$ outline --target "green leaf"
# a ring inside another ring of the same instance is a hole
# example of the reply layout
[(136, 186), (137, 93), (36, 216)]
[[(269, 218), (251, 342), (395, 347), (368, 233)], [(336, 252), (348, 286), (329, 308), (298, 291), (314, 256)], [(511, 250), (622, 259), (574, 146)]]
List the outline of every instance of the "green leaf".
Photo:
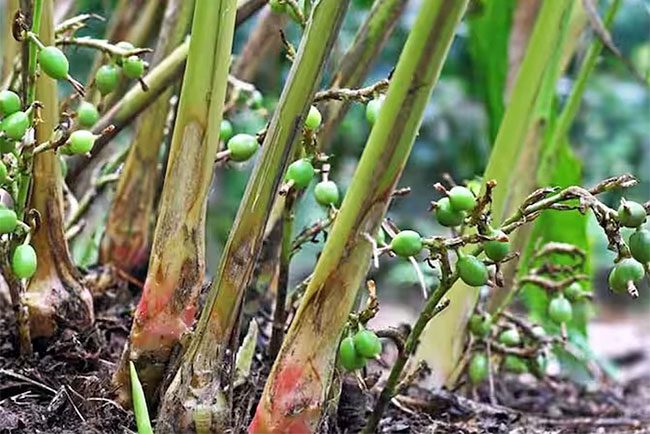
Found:
[(476, 76), (476, 90), (482, 93), (488, 114), (490, 129), (490, 141), (493, 142), (496, 137), (504, 112), (504, 92), (508, 71), (508, 49), (511, 25), (515, 2), (511, 0), (495, 0), (483, 3), (482, 9), (468, 20), (469, 24), (469, 51), (473, 65), (472, 71)]
[(145, 395), (136, 370), (134, 363), (129, 361), (133, 408), (135, 416), (137, 428), (139, 434), (153, 434), (153, 431), (148, 411)]

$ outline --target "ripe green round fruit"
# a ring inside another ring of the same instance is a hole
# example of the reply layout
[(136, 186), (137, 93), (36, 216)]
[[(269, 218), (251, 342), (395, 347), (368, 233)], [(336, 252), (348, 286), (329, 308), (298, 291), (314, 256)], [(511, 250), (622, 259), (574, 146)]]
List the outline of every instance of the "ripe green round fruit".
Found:
[(338, 203), (339, 199), (339, 192), (338, 187), (336, 183), (330, 180), (319, 182), (315, 187), (314, 192), (315, 198), (318, 203), (325, 206), (334, 205)]
[(313, 178), (315, 172), (313, 167), (311, 163), (308, 159), (299, 159), (290, 164), (287, 170), (286, 176), (286, 180), (293, 181), (293, 185), (297, 188), (303, 188), (307, 187)]
[(375, 358), (381, 353), (382, 349), (381, 341), (374, 332), (365, 329), (357, 332), (354, 337), (354, 346), (358, 354), (366, 358)]
[(564, 289), (564, 295), (570, 302), (574, 302), (580, 300), (584, 297), (585, 293), (582, 287), (578, 282), (575, 282), (570, 285)]
[(560, 295), (552, 299), (549, 304), (548, 311), (549, 317), (555, 322), (559, 324), (569, 322), (572, 317), (572, 308), (571, 304), (567, 299)]
[(620, 279), (617, 275), (617, 266), (611, 269), (608, 278), (608, 285), (610, 289), (614, 292), (619, 293), (625, 293), (627, 290), (627, 282)]
[(89, 128), (93, 126), (97, 122), (99, 118), (99, 113), (97, 109), (93, 104), (89, 102), (84, 101), (80, 103), (80, 104), (77, 110), (77, 116), (79, 124), (84, 127)]
[(144, 75), (145, 67), (144, 61), (137, 56), (133, 55), (125, 59), (122, 64), (122, 69), (124, 74), (127, 78), (134, 79), (138, 79)]
[(236, 134), (228, 140), (227, 147), (230, 152), (230, 156), (231, 160), (239, 162), (245, 161), (251, 158), (256, 152), (259, 146), (258, 142), (256, 137), (248, 134)]
[(524, 360), (519, 357), (512, 355), (507, 355), (503, 361), (503, 365), (504, 369), (508, 371), (513, 373), (520, 374), (528, 372), (528, 366)]
[(37, 257), (34, 249), (31, 245), (23, 244), (15, 248), (12, 258), (12, 269), (15, 275), (20, 278), (28, 278), (32, 277), (36, 270), (37, 266)]
[(548, 359), (545, 355), (540, 353), (530, 362), (530, 368), (533, 373), (538, 377), (545, 377), (548, 365)]
[(6, 137), (0, 137), (0, 153), (5, 154), (14, 152), (16, 148), (16, 142), (13, 140)]
[(468, 211), (473, 209), (476, 205), (476, 199), (472, 192), (468, 188), (461, 186), (454, 186), (448, 193), (449, 200), (452, 207), (457, 211)]
[(77, 130), (71, 134), (67, 144), (67, 149), (70, 153), (75, 154), (85, 154), (91, 151), (93, 147), (96, 137), (92, 132), (85, 130)]
[(482, 315), (476, 314), (472, 315), (469, 322), (469, 328), (471, 332), (475, 335), (479, 337), (484, 337), (489, 335), (491, 330), (492, 322), (492, 316), (488, 313)]
[(114, 91), (117, 87), (119, 83), (119, 70), (117, 66), (110, 64), (108, 65), (104, 65), (99, 68), (95, 76), (95, 84), (97, 88), (102, 95), (105, 95)]
[(511, 347), (519, 345), (521, 342), (521, 338), (519, 332), (513, 328), (505, 330), (500, 334), (498, 339), (501, 344)]
[(644, 275), (644, 270), (642, 264), (631, 258), (626, 258), (621, 260), (610, 273), (608, 280), (610, 288), (616, 292), (627, 292), (628, 281), (636, 283), (642, 279)]
[(384, 96), (379, 97), (374, 99), (370, 101), (366, 104), (366, 119), (370, 125), (374, 125), (379, 115), (380, 109), (383, 104)]
[(630, 201), (625, 201), (621, 203), (618, 209), (618, 219), (621, 225), (627, 227), (635, 228), (643, 224), (646, 218), (646, 211), (644, 207), (640, 204), (636, 202)]
[(322, 116), (318, 109), (314, 106), (310, 106), (309, 111), (305, 120), (305, 128), (309, 130), (316, 130), (321, 124), (322, 120)]
[(483, 353), (476, 353), (472, 358), (469, 365), (468, 369), (468, 373), (470, 380), (472, 384), (478, 384), (486, 379), (488, 375), (488, 361), (487, 356)]
[(21, 109), (21, 102), (19, 96), (15, 93), (9, 90), (2, 90), (0, 93), (0, 114), (3, 116), (7, 116), (13, 114)]
[[(510, 250), (510, 241), (503, 241), (491, 240), (483, 243), (484, 252), (488, 258), (495, 262), (500, 262), (509, 254)], [(495, 237), (503, 237), (506, 235), (501, 231), (494, 231), (491, 235)]]
[(4, 183), (7, 180), (8, 172), (6, 165), (5, 166), (4, 162), (0, 161), (0, 184)]
[(396, 234), (392, 240), (390, 246), (392, 251), (397, 255), (401, 257), (410, 257), (419, 254), (423, 247), (422, 239), (419, 233), (412, 230), (403, 230)]
[(29, 117), (26, 113), (22, 111), (18, 111), (4, 118), (2, 122), (2, 129), (5, 133), (8, 138), (15, 140), (19, 140), (23, 137), (30, 125)]
[(224, 141), (225, 142), (229, 140), (233, 135), (234, 130), (232, 125), (230, 121), (224, 119), (221, 121), (220, 128), (220, 140)]
[(39, 53), (39, 62), (42, 70), (50, 77), (57, 80), (62, 80), (67, 78), (69, 69), (69, 61), (61, 50), (54, 46), (49, 46), (42, 49)]
[(468, 285), (477, 287), (485, 285), (488, 282), (489, 276), (487, 268), (483, 262), (474, 256), (470, 255), (466, 255), (459, 258), (456, 265), (460, 278)]
[(259, 90), (254, 90), (251, 95), (250, 99), (249, 100), (249, 105), (251, 108), (256, 110), (262, 108), (264, 99), (262, 94)]
[(448, 227), (453, 227), (461, 225), (466, 217), (466, 213), (463, 211), (458, 211), (452, 207), (449, 198), (446, 197), (439, 200), (436, 207), (434, 212), (437, 220), (440, 225)]
[(634, 259), (643, 264), (647, 264), (650, 260), (650, 231), (643, 229), (639, 229), (630, 236), (629, 241), (629, 247), (632, 255)]
[(339, 348), (338, 358), (340, 363), (342, 367), (348, 371), (351, 371), (362, 368), (365, 364), (365, 359), (357, 353), (355, 346), (354, 339), (348, 336), (341, 341)]
[(0, 234), (4, 234), (11, 233), (16, 229), (18, 220), (16, 213), (12, 210), (5, 208), (0, 208)]

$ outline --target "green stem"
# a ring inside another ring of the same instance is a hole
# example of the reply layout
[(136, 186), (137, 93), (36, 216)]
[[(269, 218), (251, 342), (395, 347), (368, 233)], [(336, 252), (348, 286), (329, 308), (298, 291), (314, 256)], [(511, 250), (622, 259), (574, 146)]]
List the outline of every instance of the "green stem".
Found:
[(205, 212), (209, 187), (211, 182), (215, 156), (219, 145), (219, 135), (230, 63), (236, 11), (236, 0), (197, 0), (194, 12), (187, 67), (183, 81), (176, 120), (172, 136), (169, 158), (145, 284), (142, 297), (136, 310), (129, 343), (115, 377), (115, 382), (128, 397), (128, 360), (134, 362), (151, 403), (156, 401), (158, 387), (173, 349), (182, 335), (188, 332), (194, 320), (197, 298), (205, 276)]
[[(49, 337), (55, 334), (62, 322), (66, 327), (85, 329), (93, 323), (94, 319), (92, 297), (87, 289), (80, 283), (78, 271), (71, 260), (64, 234), (63, 183), (59, 158), (55, 151), (50, 149), (32, 156), (30, 147), (23, 152), (22, 157), (33, 163), (31, 194), (29, 206), (38, 212), (44, 224), (33, 235), (31, 241), (38, 258), (36, 273), (30, 280), (23, 300), (29, 311), (32, 337)], [(57, 81), (42, 73), (35, 82), (34, 96), (41, 102), (40, 121), (36, 124), (34, 137), (36, 143), (44, 143), (50, 140), (59, 121), (57, 90)], [(54, 40), (53, 0), (45, 0), (38, 2), (43, 12), (38, 37), (46, 45), (51, 45)]]
[[(35, 100), (36, 90), (36, 72), (37, 64), (38, 46), (31, 38), (29, 42), (29, 55), (28, 64), (29, 78), (26, 105), (30, 105)], [(31, 33), (35, 34), (39, 34), (41, 25), (41, 18), (43, 6), (43, 0), (34, 0), (32, 12), (32, 22)]]
[(272, 333), (269, 345), (269, 359), (274, 360), (280, 348), (285, 331), (286, 315), (286, 302), (288, 287), (289, 269), (292, 253), (292, 234), (294, 217), (293, 210), (294, 200), (296, 199), (294, 191), (288, 193), (283, 212), (281, 225), (282, 235), (276, 300), (274, 313)]
[(425, 108), (438, 78), (457, 27), (468, 1), (447, 2), (439, 0), (423, 3), (399, 60), (378, 119), (373, 128), (339, 212), (336, 218), (301, 303), (274, 364), (253, 421), (249, 429), (250, 433), (314, 432), (325, 408), (337, 346), (371, 258), (371, 246), (364, 236), (376, 233), (407, 160), (422, 120)]
[[(161, 146), (164, 140), (164, 125), (169, 114), (172, 90), (168, 89), (138, 118), (135, 135), (110, 208), (100, 251), (100, 263), (110, 263), (127, 272), (141, 268), (146, 265), (150, 241), (151, 224), (158, 181), (158, 160)], [(159, 42), (152, 59), (152, 65), (157, 65), (182, 42), (191, 20), (194, 4), (194, 0), (169, 0), (166, 9), (165, 17), (160, 30)]]
[[(139, 84), (134, 85), (119, 101), (115, 103), (107, 113), (103, 115), (92, 130), (96, 135), (111, 125), (114, 127), (112, 131), (101, 136), (94, 144), (92, 157), (89, 159), (83, 156), (75, 156), (69, 159), (67, 180), (70, 185), (74, 185), (83, 170), (100, 155), (101, 151), (112, 139), (135, 119), (142, 111), (148, 107), (169, 87), (183, 75), (190, 45), (190, 37), (160, 62), (156, 67), (152, 68), (144, 78), (149, 88), (146, 92)], [(253, 15), (264, 3), (260, 4), (258, 0), (250, 0), (244, 2), (237, 8), (236, 25), (240, 25)]]
[(389, 375), (371, 414), (362, 433), (367, 434), (375, 433), (382, 416), (390, 402), (397, 392), (397, 386), (400, 380), (405, 366), (409, 358), (415, 351), (419, 343), (420, 337), (424, 329), (431, 319), (435, 316), (437, 308), (444, 297), (458, 277), (457, 275), (453, 275), (445, 279), (431, 295), (427, 301), (424, 308), (421, 312), (413, 326), (406, 340), (403, 351), (400, 352), (392, 367)]
[(347, 6), (348, 0), (321, 0), (313, 10), (311, 18), (303, 36), (298, 53), (265, 136), (261, 154), (248, 183), (222, 255), (217, 276), (209, 291), (204, 308), (197, 324), (191, 343), (171, 384), (165, 395), (158, 424), (162, 432), (180, 432), (187, 429), (187, 413), (196, 410), (209, 408), (216, 431), (222, 430), (228, 418), (223, 407), (214, 404), (225, 400), (219, 384), (224, 371), (221, 366), (227, 345), (230, 341), (239, 314), (242, 298), (251, 278), (261, 247), (267, 220), (290, 158), (299, 147), (303, 121), (310, 105), (331, 48), (335, 40)]
[[(377, 0), (374, 4), (368, 16), (357, 33), (353, 42), (343, 56), (336, 71), (329, 88), (356, 88), (362, 85), (372, 65), (394, 29), (398, 20), (406, 6), (408, 0)], [(349, 101), (330, 101), (325, 103), (321, 103), (319, 107), (325, 120), (324, 124), (318, 133), (318, 141), (322, 148), (329, 145), (341, 122), (348, 110), (350, 105)]]

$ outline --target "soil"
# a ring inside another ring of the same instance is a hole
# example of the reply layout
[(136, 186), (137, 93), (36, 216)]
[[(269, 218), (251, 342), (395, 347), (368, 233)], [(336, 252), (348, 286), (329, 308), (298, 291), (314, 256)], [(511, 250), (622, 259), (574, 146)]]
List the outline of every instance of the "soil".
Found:
[[(111, 293), (97, 303), (97, 320), (93, 329), (83, 332), (65, 331), (49, 342), (36, 341), (34, 355), (26, 359), (18, 356), (13, 313), (7, 307), (0, 309), (0, 433), (126, 433), (137, 432), (132, 412), (114, 401), (111, 375), (129, 332), (133, 299), (132, 294), (122, 289), (119, 295)], [(471, 399), (458, 392), (440, 391), (433, 393), (413, 385), (395, 400), (379, 426), (383, 433), (595, 433), (650, 433), (650, 350), (646, 348), (620, 358), (622, 369), (631, 372), (623, 383), (608, 382), (589, 388), (555, 378), (539, 381), (530, 376), (495, 378), (494, 393), (495, 403), (491, 405), (487, 386), (475, 391)], [(321, 430), (326, 433), (355, 433), (363, 424), (366, 414), (372, 407), (375, 388), (370, 387), (377, 379), (377, 372), (368, 374), (363, 389), (355, 376), (346, 376), (343, 381), (338, 413), (327, 418)], [(253, 379), (236, 389), (233, 419), (235, 427), (233, 432), (245, 432), (268, 370), (268, 363), (260, 356), (255, 359)], [(259, 343), (263, 346), (267, 339), (262, 332)]]

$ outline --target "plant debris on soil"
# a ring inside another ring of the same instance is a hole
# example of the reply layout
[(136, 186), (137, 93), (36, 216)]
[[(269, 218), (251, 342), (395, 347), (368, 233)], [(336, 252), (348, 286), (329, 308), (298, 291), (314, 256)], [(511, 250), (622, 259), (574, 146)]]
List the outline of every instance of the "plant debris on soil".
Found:
[[(34, 355), (30, 358), (19, 358), (13, 313), (7, 305), (0, 309), (0, 433), (129, 433), (137, 431), (132, 412), (116, 402), (111, 382), (111, 376), (128, 337), (134, 300), (130, 293), (123, 289), (119, 296), (113, 291), (97, 303), (97, 319), (93, 329), (80, 333), (65, 329), (53, 342), (34, 342)], [(650, 368), (627, 380), (624, 385), (611, 382), (589, 389), (572, 382), (551, 378), (540, 381), (528, 376), (494, 377), (494, 392), (495, 404), (491, 404), (487, 387), (480, 388), (472, 399), (444, 390), (432, 392), (414, 385), (395, 398), (380, 425), (382, 433), (624, 433), (650, 433)], [(353, 376), (346, 376), (341, 383), (338, 412), (326, 419), (321, 429), (322, 433), (353, 433), (361, 429), (372, 407), (373, 395), (378, 389), (377, 372), (370, 372), (364, 386)], [(269, 361), (261, 355), (254, 361), (252, 377), (249, 382), (236, 388), (233, 412), (233, 432), (245, 432), (269, 369)], [(650, 367), (648, 349), (639, 359), (638, 353), (632, 360), (638, 364), (640, 360)], [(257, 349), (265, 345), (263, 332)], [(260, 317), (261, 326), (268, 320)]]

